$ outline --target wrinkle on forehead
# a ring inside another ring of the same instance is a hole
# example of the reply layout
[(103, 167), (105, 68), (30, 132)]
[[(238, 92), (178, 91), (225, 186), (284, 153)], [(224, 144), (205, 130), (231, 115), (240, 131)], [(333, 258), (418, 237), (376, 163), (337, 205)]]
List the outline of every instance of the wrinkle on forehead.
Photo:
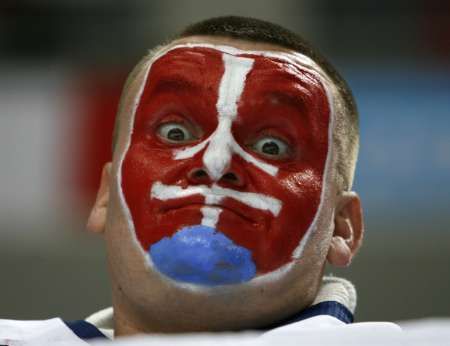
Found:
[(328, 76), (316, 62), (307, 56), (299, 52), (276, 44), (263, 42), (252, 42), (252, 41), (228, 37), (202, 36), (191, 36), (178, 39), (173, 41), (163, 48), (170, 50), (176, 47), (200, 47), (200, 46), (213, 48), (236, 55), (237, 54), (252, 54), (276, 58), (277, 57), (283, 57), (283, 60), (288, 61), (294, 64), (303, 65), (309, 69), (313, 70), (321, 76), (321, 79), (328, 81), (331, 85), (335, 85)]
[[(205, 72), (206, 58), (202, 52), (196, 51), (185, 51), (179, 52), (175, 51), (170, 51), (170, 56), (167, 55), (168, 51), (153, 62), (152, 69), (157, 69), (161, 75), (156, 84), (170, 84), (174, 86), (189, 87), (199, 89), (203, 86), (203, 82), (199, 82), (198, 78), (192, 77), (199, 74), (203, 76)], [(164, 68), (164, 63), (168, 58), (170, 61), (170, 69)]]
[(184, 75), (178, 74), (171, 74), (173, 75), (164, 76), (164, 78), (159, 79), (154, 87), (154, 92), (158, 92), (168, 90), (201, 90), (202, 85), (196, 81), (188, 78)]
[[(295, 104), (300, 105), (299, 100), (308, 105), (316, 92), (320, 92), (322, 86), (329, 91), (333, 86), (330, 80), (316, 63), (308, 57), (294, 51), (278, 49), (273, 45), (262, 45), (277, 49), (272, 51), (258, 50), (243, 50), (233, 46), (215, 45), (203, 42), (201, 43), (171, 44), (160, 52), (157, 59), (153, 59), (153, 63), (164, 58), (166, 54), (170, 52), (175, 55), (170, 58), (176, 58), (175, 67), (179, 64), (180, 69), (166, 71), (167, 75), (166, 79), (174, 80), (178, 78), (181, 80), (178, 83), (192, 84), (188, 74), (182, 72), (185, 67), (203, 70), (207, 59), (202, 51), (194, 49), (203, 48), (213, 49), (227, 55), (252, 58), (258, 57), (269, 58), (265, 63), (271, 68), (259, 69), (258, 72), (259, 78), (263, 79), (272, 80), (275, 78), (285, 78), (287, 83), (266, 83), (268, 93), (277, 96), (275, 99), (279, 99), (287, 101), (291, 104)], [(250, 47), (257, 47), (261, 45), (254, 43)], [(185, 49), (178, 54), (177, 49)], [(192, 48), (191, 52), (184, 48)], [(205, 71), (199, 71), (199, 73), (205, 73)], [(276, 87), (277, 90), (271, 90)]]
[[(262, 96), (267, 96), (271, 102), (284, 104), (293, 106), (304, 111), (306, 107), (311, 107), (317, 99), (316, 96), (322, 92), (322, 84), (319, 78), (308, 71), (294, 67), (288, 62), (280, 62), (269, 60), (260, 62), (257, 58), (255, 66), (254, 73), (257, 73), (257, 83), (253, 82), (251, 87), (257, 89)], [(259, 98), (259, 102), (265, 102), (265, 98)]]

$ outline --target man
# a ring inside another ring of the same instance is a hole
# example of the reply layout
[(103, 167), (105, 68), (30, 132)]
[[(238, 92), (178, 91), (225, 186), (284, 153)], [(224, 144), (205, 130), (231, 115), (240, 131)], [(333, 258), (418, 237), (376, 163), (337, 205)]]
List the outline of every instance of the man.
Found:
[(117, 117), (112, 162), (105, 165), (97, 198), (88, 222), (88, 229), (104, 236), (107, 247), (114, 308), (97, 313), (86, 321), (64, 324), (58, 318), (45, 323), (65, 336), (70, 330), (81, 337), (122, 336), (143, 333), (178, 333), (212, 331), (266, 330), (277, 328), (290, 328), (339, 326), (352, 322), (356, 296), (353, 286), (343, 279), (322, 278), (326, 261), (335, 266), (348, 266), (361, 244), (364, 227), (359, 196), (351, 190), (358, 148), (358, 121), (356, 108), (349, 88), (333, 67), (299, 36), (276, 25), (255, 19), (223, 16), (191, 25), (169, 43), (154, 49), (136, 66), (125, 85)]

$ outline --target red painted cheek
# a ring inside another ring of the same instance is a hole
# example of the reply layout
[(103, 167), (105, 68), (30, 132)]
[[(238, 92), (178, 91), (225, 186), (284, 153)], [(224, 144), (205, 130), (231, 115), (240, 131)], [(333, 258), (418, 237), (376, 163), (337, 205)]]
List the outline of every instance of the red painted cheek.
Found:
[[(265, 258), (271, 258), (274, 260), (265, 262), (263, 265), (268, 267), (275, 268), (282, 264), (290, 262), (292, 258), (292, 254), (309, 229), (318, 210), (322, 186), (322, 175), (304, 178), (301, 173), (294, 176), (288, 176), (281, 181), (286, 190), (281, 192), (279, 196), (283, 203), (283, 208), (277, 220), (273, 222), (271, 230), (267, 240), (265, 249), (267, 254)], [(274, 266), (274, 263), (279, 264)]]
[[(154, 151), (149, 151), (145, 143), (136, 143), (130, 147), (123, 163), (122, 174), (122, 186), (126, 201), (130, 209), (137, 236), (145, 250), (149, 244), (162, 235), (162, 230), (155, 232), (152, 228), (157, 222), (157, 216), (154, 211), (155, 206), (152, 206), (150, 197), (152, 184), (156, 181), (160, 181), (165, 178), (171, 167), (169, 164), (171, 160), (170, 153)], [(150, 161), (148, 158), (150, 154), (154, 158)]]
[[(322, 174), (286, 174), (281, 171), (277, 177), (264, 176), (259, 172), (255, 172), (258, 176), (257, 180), (258, 192), (279, 199), (282, 203), (282, 209), (278, 216), (274, 217), (267, 212), (259, 212), (250, 222), (223, 215), (219, 220), (218, 229), (222, 230), (235, 242), (250, 249), (254, 260), (260, 274), (272, 271), (292, 261), (292, 255), (311, 225), (319, 207), (322, 188)], [(242, 205), (228, 201), (227, 203), (239, 210), (243, 209)]]

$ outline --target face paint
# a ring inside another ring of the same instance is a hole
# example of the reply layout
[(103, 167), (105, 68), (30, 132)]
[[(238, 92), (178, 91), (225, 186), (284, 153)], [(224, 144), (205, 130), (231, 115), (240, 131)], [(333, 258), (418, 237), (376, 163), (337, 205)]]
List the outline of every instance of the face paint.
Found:
[(121, 164), (121, 185), (125, 205), (129, 210), (137, 238), (144, 251), (149, 253), (149, 261), (161, 272), (174, 280), (204, 285), (235, 284), (275, 271), (298, 257), (313, 225), (321, 200), (324, 173), (330, 145), (331, 107), (319, 73), (293, 54), (243, 51), (228, 47), (196, 46), (173, 47), (153, 61), (133, 118), (128, 148)]

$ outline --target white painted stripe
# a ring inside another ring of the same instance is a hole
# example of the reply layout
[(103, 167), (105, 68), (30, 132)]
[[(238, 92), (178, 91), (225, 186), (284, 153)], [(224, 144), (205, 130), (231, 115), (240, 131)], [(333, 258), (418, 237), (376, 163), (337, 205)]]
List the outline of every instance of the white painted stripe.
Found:
[(262, 161), (253, 156), (246, 151), (235, 141), (233, 141), (232, 146), (233, 147), (233, 151), (246, 161), (252, 164), (268, 174), (269, 174), (275, 177), (278, 172), (278, 167), (275, 166)]
[(174, 150), (174, 159), (177, 160), (190, 158), (192, 157), (199, 152), (209, 143), (211, 136), (210, 137), (203, 141), (204, 142), (199, 143), (196, 145), (191, 147), (187, 147), (182, 149), (178, 149)]
[(246, 77), (253, 67), (254, 59), (239, 57), (227, 54), (222, 54), (222, 58), (224, 63), (224, 73), (221, 80), (219, 88), (218, 100), (216, 106), (219, 118), (229, 118), (234, 119), (237, 114), (237, 104), (245, 87)]
[(231, 118), (224, 118), (219, 118), (218, 126), (216, 130), (213, 134), (206, 150), (203, 156), (203, 164), (210, 178), (214, 181), (219, 181), (226, 172), (230, 166), (233, 153), (231, 143), (234, 141), (231, 133), (231, 128), (232, 122)]
[(218, 125), (216, 130), (211, 137), (209, 145), (203, 156), (203, 163), (210, 177), (215, 181), (219, 180), (230, 166), (233, 153), (232, 143), (234, 142), (231, 130), (232, 123), (237, 115), (237, 105), (245, 86), (246, 77), (253, 65), (253, 59), (238, 57), (223, 53), (222, 57), (224, 64), (224, 72), (219, 87), (218, 99), (216, 106), (218, 114)]
[(247, 192), (243, 192), (221, 187), (215, 184), (211, 187), (207, 187), (206, 185), (193, 186), (189, 186), (185, 188), (175, 185), (166, 185), (160, 182), (155, 182), (152, 186), (150, 196), (153, 199), (163, 200), (176, 199), (196, 195), (201, 195), (205, 197), (205, 204), (210, 205), (217, 205), (225, 198), (232, 198), (255, 209), (265, 210), (270, 212), (276, 217), (279, 213), (282, 206), (282, 202), (275, 198), (263, 194)]
[(222, 209), (215, 207), (202, 207), (201, 210), (203, 217), (201, 223), (202, 225), (207, 226), (214, 228), (216, 228), (219, 218), (220, 212), (221, 214)]

